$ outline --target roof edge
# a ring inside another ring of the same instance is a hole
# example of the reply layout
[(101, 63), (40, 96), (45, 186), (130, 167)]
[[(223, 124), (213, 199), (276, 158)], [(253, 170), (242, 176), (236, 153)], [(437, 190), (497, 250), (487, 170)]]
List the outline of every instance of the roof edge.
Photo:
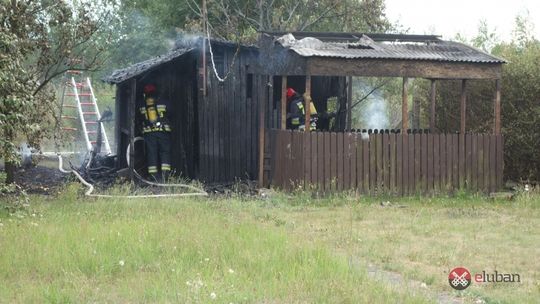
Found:
[(122, 69), (118, 69), (114, 71), (109, 75), (102, 78), (101, 80), (106, 83), (113, 84), (118, 84), (123, 82), (127, 80), (138, 76), (153, 69), (158, 66), (172, 61), (194, 50), (196, 48), (177, 48), (159, 56), (154, 57), (138, 63), (134, 64)]
[(376, 41), (398, 41), (413, 42), (436, 41), (442, 41), (442, 36), (438, 35), (428, 35), (406, 34), (382, 33), (351, 32), (321, 32), (281, 31), (274, 32), (268, 31), (260, 31), (260, 33), (276, 36), (282, 36), (290, 33), (297, 38), (311, 37), (323, 40), (325, 39), (332, 40), (340, 40), (357, 39), (365, 35)]

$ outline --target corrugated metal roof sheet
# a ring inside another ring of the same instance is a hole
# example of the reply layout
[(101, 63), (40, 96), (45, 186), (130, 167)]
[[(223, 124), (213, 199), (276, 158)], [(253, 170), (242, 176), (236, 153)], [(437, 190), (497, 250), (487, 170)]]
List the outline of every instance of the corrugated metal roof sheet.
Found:
[(139, 75), (149, 70), (162, 64), (173, 60), (180, 57), (194, 49), (195, 48), (178, 48), (161, 55), (139, 63), (137, 63), (127, 68), (122, 69), (114, 71), (112, 74), (102, 79), (107, 83), (116, 84)]
[(368, 40), (369, 36), (364, 35), (358, 38), (358, 42), (335, 42), (331, 41), (325, 42), (321, 41), (315, 42), (316, 38), (310, 37), (299, 40), (295, 40), (291, 33), (275, 39), (285, 48), (289, 48), (301, 56), (306, 57), (328, 57), (350, 59), (388, 59), (411, 60), (420, 60), (448, 62), (491, 63), (505, 63), (504, 60), (491, 55), (484, 52), (461, 43), (440, 40), (436, 41), (416, 42), (388, 41), (377, 40), (379, 41)]
[(311, 32), (307, 31), (301, 32), (272, 32), (262, 31), (261, 33), (276, 37), (280, 37), (289, 33), (298, 39), (309, 37), (316, 38), (325, 42), (356, 41), (363, 36), (367, 36), (375, 41), (401, 41), (416, 42), (437, 41), (441, 41), (441, 36), (437, 35), (425, 35), (403, 34), (372, 33), (346, 32)]

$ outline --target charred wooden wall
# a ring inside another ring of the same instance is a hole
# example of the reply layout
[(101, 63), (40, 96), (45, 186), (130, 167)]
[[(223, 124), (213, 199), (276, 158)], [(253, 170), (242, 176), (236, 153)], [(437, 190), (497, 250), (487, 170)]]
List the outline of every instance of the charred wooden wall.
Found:
[[(216, 69), (220, 77), (229, 74), (225, 82), (220, 82), (215, 75), (210, 53), (206, 53), (206, 94), (203, 90), (202, 59), (200, 48), (137, 77), (136, 86), (136, 107), (143, 106), (143, 88), (145, 84), (151, 82), (156, 84), (161, 98), (169, 100), (169, 114), (172, 130), (172, 168), (185, 177), (200, 179), (205, 182), (233, 182), (238, 179), (255, 179), (257, 175), (258, 133), (259, 106), (261, 101), (268, 99), (269, 89), (267, 77), (254, 74), (254, 67), (257, 63), (257, 50), (249, 48), (243, 48), (237, 52), (237, 46), (215, 44), (213, 48)], [(129, 80), (117, 85), (117, 128), (119, 167), (126, 167), (126, 150), (130, 140), (130, 129), (135, 122), (135, 136), (141, 136), (140, 127), (142, 121), (137, 109), (135, 117), (130, 117), (131, 94), (133, 83)], [(136, 146), (138, 152), (142, 147)]]
[[(206, 82), (206, 95), (203, 91), (203, 77), (199, 76), (199, 131), (200, 165), (198, 178), (207, 182), (231, 182), (237, 179), (256, 179), (257, 168), (258, 134), (259, 88), (261, 84), (260, 77), (250, 72), (256, 63), (257, 55), (255, 51), (242, 49), (237, 53), (236, 47), (213, 46), (214, 60), (218, 74), (221, 78), (229, 72), (228, 77), (224, 82), (220, 82), (215, 75), (211, 60), (211, 55), (207, 53)], [(199, 68), (202, 68), (202, 60), (199, 60)]]
[(117, 167), (119, 168), (123, 168), (127, 167), (126, 152), (127, 147), (130, 141), (130, 130), (131, 122), (129, 118), (128, 111), (129, 93), (130, 87), (129, 83), (122, 83), (117, 85), (116, 91), (115, 104), (115, 109), (116, 117), (115, 121), (116, 141), (116, 146), (118, 158)]
[[(117, 152), (119, 156), (118, 163), (119, 167), (126, 167), (126, 150), (129, 143), (131, 124), (135, 124), (135, 137), (142, 136), (141, 130), (142, 118), (139, 114), (138, 108), (144, 105), (142, 90), (145, 84), (150, 83), (156, 84), (160, 98), (169, 102), (168, 114), (172, 129), (171, 138), (171, 164), (176, 173), (192, 178), (196, 176), (198, 160), (198, 147), (197, 143), (198, 133), (197, 100), (196, 57), (189, 54), (138, 77), (136, 83), (136, 99), (134, 103), (130, 103), (130, 94), (133, 84), (129, 80), (117, 85), (117, 133), (118, 139)], [(135, 117), (130, 117), (129, 107), (135, 103)], [(141, 151), (141, 147), (137, 145), (137, 152)]]

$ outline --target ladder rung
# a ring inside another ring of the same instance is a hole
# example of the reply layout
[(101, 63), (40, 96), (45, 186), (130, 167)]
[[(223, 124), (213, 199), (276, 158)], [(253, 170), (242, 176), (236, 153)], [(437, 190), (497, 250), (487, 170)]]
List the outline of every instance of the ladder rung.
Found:
[[(91, 96), (91, 94), (89, 93), (79, 93), (78, 96)], [(77, 96), (76, 94), (72, 93), (68, 93), (65, 95), (70, 96)]]
[(67, 127), (62, 127), (63, 130), (72, 131), (76, 131), (79, 129), (75, 128)]
[(70, 116), (61, 116), (62, 119), (70, 119), (74, 120), (78, 119), (78, 117)]
[(95, 103), (91, 102), (83, 102), (79, 103), (83, 106), (86, 106), (95, 105)]
[[(86, 86), (86, 84), (84, 83), (77, 82), (75, 83), (76, 87), (81, 88)], [(66, 84), (67, 85), (73, 87), (73, 85), (71, 81), (67, 81)]]
[(98, 124), (96, 123), (98, 122), (94, 121), (87, 122), (89, 121), (85, 122), (85, 124)]

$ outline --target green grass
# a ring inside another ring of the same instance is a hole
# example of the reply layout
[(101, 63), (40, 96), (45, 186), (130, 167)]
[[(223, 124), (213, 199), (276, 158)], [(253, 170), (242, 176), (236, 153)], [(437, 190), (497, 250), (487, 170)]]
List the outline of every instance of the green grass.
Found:
[[(368, 198), (345, 194), (315, 200), (310, 193), (299, 192), (292, 195), (276, 193), (264, 200), (236, 195), (229, 197), (154, 200), (92, 199), (81, 197), (81, 185), (71, 184), (57, 197), (34, 196), (30, 207), (17, 207), (12, 215), (3, 207), (9, 199), (0, 199), (0, 302), (47, 302), (52, 303), (89, 302), (274, 303), (325, 303), (434, 302), (437, 295), (448, 294), (474, 304), (480, 299), (487, 303), (536, 303), (540, 295), (540, 193), (522, 193), (513, 201), (494, 201), (481, 196), (460, 193), (455, 197), (425, 198)], [(463, 292), (452, 291), (447, 280), (449, 270), (462, 265), (473, 272), (492, 271), (519, 273), (524, 282), (517, 284), (475, 284)], [(425, 283), (425, 290), (375, 279), (367, 275), (365, 264), (375, 264), (379, 269), (399, 274), (406, 279)], [(118, 187), (113, 193), (123, 194), (128, 188)], [(379, 204), (389, 199), (390, 204)]]
[(78, 196), (75, 185), (67, 188), (59, 197), (32, 197), (32, 206), (25, 211), (10, 216), (4, 209), (0, 209), (0, 302), (37, 303), (123, 302), (234, 303), (367, 303), (388, 302), (416, 303), (428, 301), (412, 295), (405, 289), (390, 288), (384, 284), (368, 279), (364, 269), (349, 267), (346, 258), (335, 255), (331, 247), (325, 244), (300, 241), (291, 234), (287, 225), (267, 225), (255, 216), (263, 210), (276, 209), (258, 201), (248, 201), (239, 198), (227, 199), (107, 200), (84, 199)]
[[(296, 206), (286, 205), (266, 211), (266, 218), (279, 219), (282, 226), (287, 227), (291, 235), (306, 242), (323, 243), (336, 252), (341, 252), (358, 260), (370, 262), (386, 270), (397, 272), (410, 279), (422, 281), (431, 289), (440, 292), (452, 292), (448, 284), (447, 277), (450, 270), (459, 266), (464, 266), (474, 273), (495, 271), (521, 274), (522, 284), (474, 284), (463, 292), (454, 292), (455, 295), (463, 296), (472, 303), (480, 298), (489, 303), (536, 303), (540, 297), (540, 227), (540, 195), (537, 190), (534, 194), (522, 193), (513, 201), (494, 201), (485, 197), (460, 193), (457, 197), (427, 198), (397, 198), (389, 199), (345, 197), (326, 199), (328, 207)], [(389, 206), (382, 206), (380, 202), (390, 200)]]

